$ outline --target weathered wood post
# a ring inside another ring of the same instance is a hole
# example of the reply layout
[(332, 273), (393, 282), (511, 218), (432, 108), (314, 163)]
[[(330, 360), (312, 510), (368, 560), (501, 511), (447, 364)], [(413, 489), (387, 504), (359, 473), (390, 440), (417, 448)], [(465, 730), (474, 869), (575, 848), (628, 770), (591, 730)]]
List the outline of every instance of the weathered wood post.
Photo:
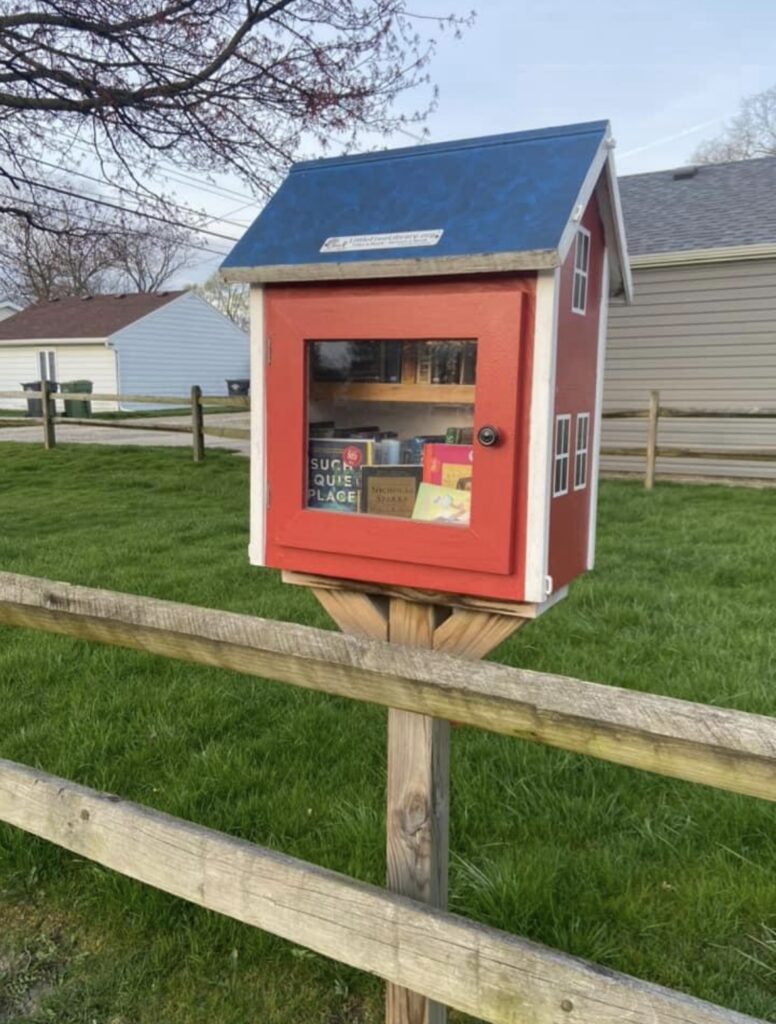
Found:
[(201, 399), (202, 395), (201, 388), (197, 385), (193, 385), (191, 389), (192, 442), (193, 456), (193, 462), (203, 462), (205, 455), (203, 425), (203, 409)]
[[(391, 891), (442, 909), (446, 908), (448, 886), (450, 725), (449, 721), (407, 711), (389, 708), (387, 742), (387, 802), (386, 825), (387, 886)], [(285, 572), (284, 581), (308, 586), (343, 632), (387, 641), (409, 647), (420, 647), (476, 659), (482, 658), (528, 620), (513, 615), (458, 608), (399, 596), (375, 586), (372, 594), (347, 590), (347, 583)], [(401, 986), (386, 985), (386, 1024), (446, 1024), (447, 1008)]]
[(49, 381), (41, 380), (41, 401), (43, 424), (43, 437), (44, 447), (48, 450), (53, 449), (56, 443), (56, 439), (54, 417), (55, 408)]
[(647, 443), (645, 477), (645, 489), (649, 490), (653, 489), (655, 479), (660, 403), (660, 394), (658, 390), (652, 390), (650, 394)]

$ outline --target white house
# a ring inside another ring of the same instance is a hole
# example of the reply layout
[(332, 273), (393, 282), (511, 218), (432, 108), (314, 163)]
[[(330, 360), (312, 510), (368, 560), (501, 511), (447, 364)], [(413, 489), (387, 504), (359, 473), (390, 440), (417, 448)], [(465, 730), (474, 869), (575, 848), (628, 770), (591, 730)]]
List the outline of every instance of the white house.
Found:
[[(35, 304), (0, 322), (0, 391), (14, 390), (24, 383), (45, 379), (57, 383), (86, 379), (92, 382), (94, 392), (144, 395), (149, 394), (185, 396), (194, 383), (201, 387), (204, 394), (227, 395), (226, 379), (249, 377), (249, 354), (247, 334), (191, 290), (84, 297), (66, 298)], [(3, 400), (3, 407), (24, 406), (23, 402)]]
[(6, 298), (0, 298), (0, 321), (12, 316), (21, 310), (22, 307)]

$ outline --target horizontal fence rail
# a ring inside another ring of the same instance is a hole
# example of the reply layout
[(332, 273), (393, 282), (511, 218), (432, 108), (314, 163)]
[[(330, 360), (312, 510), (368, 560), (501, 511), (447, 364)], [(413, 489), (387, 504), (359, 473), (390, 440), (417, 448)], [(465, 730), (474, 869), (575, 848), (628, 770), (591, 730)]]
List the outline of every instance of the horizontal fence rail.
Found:
[(88, 859), (195, 904), (262, 929), (494, 1024), (558, 1024), (562, 1019), (581, 1024), (759, 1024), (754, 1018), (624, 975), (408, 899), (311, 864), (12, 762), (0, 760), (0, 819)]
[[(24, 401), (30, 399), (40, 401), (42, 408), (42, 417), (0, 418), (0, 428), (42, 426), (44, 446), (48, 449), (56, 446), (56, 425), (60, 423), (70, 426), (185, 434), (192, 435), (193, 460), (200, 463), (205, 456), (204, 436), (232, 439), (250, 440), (250, 431), (244, 428), (206, 425), (203, 414), (209, 408), (223, 407), (250, 410), (249, 396), (203, 396), (198, 386), (193, 386), (189, 397), (150, 395), (126, 395), (96, 392), (52, 392), (45, 381), (40, 391), (0, 391), (0, 400), (9, 399)], [(180, 407), (182, 412), (190, 409), (191, 425), (171, 424), (162, 419), (152, 423), (140, 423), (132, 419), (122, 421), (103, 419), (98, 415), (92, 418), (64, 417), (57, 415), (56, 403), (69, 401), (114, 402), (122, 404), (148, 404)]]
[(646, 446), (601, 446), (600, 455), (606, 457), (645, 457), (645, 488), (651, 490), (654, 485), (657, 458), (665, 458), (734, 461), (776, 462), (776, 447), (765, 449), (725, 448), (692, 448), (679, 445), (663, 446), (658, 444), (659, 421), (664, 418), (695, 419), (776, 419), (776, 408), (760, 407), (731, 409), (692, 407), (680, 408), (661, 406), (659, 391), (651, 391), (648, 409), (632, 409), (610, 410), (602, 412), (602, 420), (647, 419), (647, 433)]
[(486, 662), (477, 665), (434, 652), (367, 640), (304, 626), (0, 572), (0, 624), (32, 628), (212, 666), (458, 722), (672, 777), (776, 802), (776, 719), (692, 702)]

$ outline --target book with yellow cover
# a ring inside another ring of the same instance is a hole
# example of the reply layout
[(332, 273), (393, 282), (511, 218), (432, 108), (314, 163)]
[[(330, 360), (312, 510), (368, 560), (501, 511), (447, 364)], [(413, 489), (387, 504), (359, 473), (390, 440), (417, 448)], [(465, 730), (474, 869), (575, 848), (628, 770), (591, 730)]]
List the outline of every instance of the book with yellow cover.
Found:
[(445, 524), (469, 525), (472, 491), (426, 483), (420, 483), (412, 515), (413, 520)]

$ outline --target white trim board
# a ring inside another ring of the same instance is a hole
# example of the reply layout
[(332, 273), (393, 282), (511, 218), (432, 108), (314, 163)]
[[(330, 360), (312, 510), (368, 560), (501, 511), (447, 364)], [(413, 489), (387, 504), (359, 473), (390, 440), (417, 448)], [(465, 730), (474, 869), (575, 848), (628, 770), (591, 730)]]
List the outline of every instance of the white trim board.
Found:
[(262, 287), (254, 285), (250, 290), (249, 306), (250, 312), (250, 386), (251, 392), (250, 435), (250, 530), (249, 559), (251, 564), (261, 566), (266, 565), (266, 516), (268, 493), (266, 454), (266, 386), (267, 347), (265, 334), (264, 292)]
[(539, 603), (546, 601), (545, 583), (549, 553), (549, 523), (552, 477), (552, 465), (558, 309), (560, 286), (560, 269), (540, 271), (537, 275), (531, 403), (529, 433), (528, 477), (524, 600)]
[(596, 399), (594, 413), (592, 419), (592, 433), (593, 446), (590, 450), (590, 436), (588, 437), (589, 509), (589, 522), (586, 566), (589, 571), (594, 567), (596, 542), (598, 492), (602, 417), (608, 312), (609, 264), (608, 251), (605, 247), (603, 257), (601, 294), (599, 312), (597, 365), (596, 378)]
[(754, 260), (776, 258), (776, 244), (765, 243), (752, 245), (734, 246), (722, 248), (699, 249), (636, 255), (631, 257), (631, 267), (642, 268)]

